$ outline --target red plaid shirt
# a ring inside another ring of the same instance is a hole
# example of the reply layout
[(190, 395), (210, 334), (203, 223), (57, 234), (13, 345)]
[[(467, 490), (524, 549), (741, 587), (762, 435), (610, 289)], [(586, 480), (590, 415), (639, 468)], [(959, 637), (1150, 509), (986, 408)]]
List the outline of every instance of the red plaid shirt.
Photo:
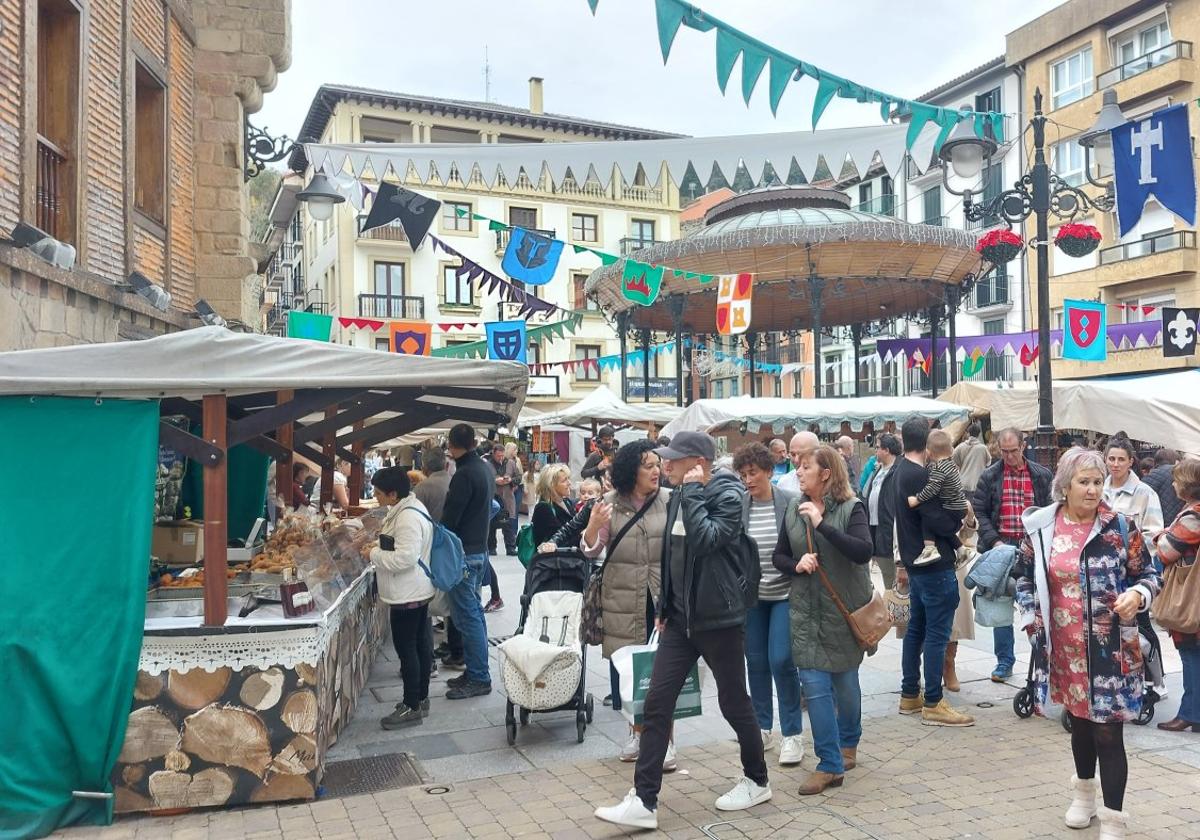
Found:
[(1004, 465), (997, 527), (1000, 537), (1007, 540), (1016, 540), (1022, 538), (1024, 530), (1020, 515), (1035, 503), (1034, 489), (1031, 474), (1023, 462), (1021, 467), (1017, 469)]

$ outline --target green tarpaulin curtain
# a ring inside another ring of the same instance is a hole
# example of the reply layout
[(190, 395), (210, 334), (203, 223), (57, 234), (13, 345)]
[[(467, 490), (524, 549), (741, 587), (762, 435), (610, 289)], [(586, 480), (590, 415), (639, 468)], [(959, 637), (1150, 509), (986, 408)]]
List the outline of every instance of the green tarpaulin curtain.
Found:
[(324, 314), (293, 311), (288, 311), (287, 326), (287, 337), (308, 339), (328, 342), (330, 339), (333, 320), (333, 316)]
[(131, 705), (142, 637), (153, 512), (159, 414), (156, 402), (26, 397), (0, 399), (0, 548), (0, 672), (6, 682), (0, 715), (0, 839), (44, 836), (62, 825), (111, 823), (112, 800), (73, 798), (72, 791), (111, 792), (109, 776), (121, 749)]
[[(245, 445), (239, 445), (232, 448), (228, 455), (227, 507), (228, 539), (246, 539), (257, 518), (264, 515), (269, 458), (264, 454)], [(203, 494), (203, 465), (190, 460), (185, 475), (182, 497), (183, 506), (190, 507), (192, 519), (204, 519)], [(199, 427), (193, 429), (193, 433), (200, 434)]]

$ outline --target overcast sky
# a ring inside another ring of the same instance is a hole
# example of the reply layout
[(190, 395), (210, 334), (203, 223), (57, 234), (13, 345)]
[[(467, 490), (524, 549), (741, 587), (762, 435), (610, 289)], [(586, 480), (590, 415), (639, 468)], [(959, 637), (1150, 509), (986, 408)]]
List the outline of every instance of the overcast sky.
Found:
[[(663, 66), (656, 35), (653, 0), (601, 0), (594, 19), (585, 0), (352, 0), (292, 0), (293, 61), (252, 122), (295, 138), (316, 90), (323, 83), (342, 83), (413, 94), (484, 100), (485, 48), (491, 70), (490, 101), (527, 108), (529, 76), (544, 76), (546, 111), (700, 136), (790, 130), (809, 128), (814, 84), (807, 80), (790, 85), (775, 118), (769, 110), (765, 70), (748, 109), (740, 97), (740, 61), (724, 98), (716, 85), (715, 34), (680, 28), (667, 66)], [(985, 3), (937, 0), (702, 0), (697, 5), (732, 25), (796, 57), (860, 83), (899, 96), (914, 97), (1005, 52), (1005, 34), (1059, 4), (1062, 0), (991, 0)], [(822, 120), (822, 127), (878, 124), (878, 106), (833, 100)]]

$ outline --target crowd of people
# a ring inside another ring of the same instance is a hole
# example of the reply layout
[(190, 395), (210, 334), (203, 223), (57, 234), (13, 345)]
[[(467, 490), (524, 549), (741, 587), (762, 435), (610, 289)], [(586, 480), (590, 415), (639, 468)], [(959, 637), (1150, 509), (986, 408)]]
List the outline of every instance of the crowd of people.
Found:
[[(526, 498), (533, 541), (541, 554), (573, 549), (594, 560), (600, 580), (603, 657), (657, 635), (657, 649), (641, 725), (632, 725), (618, 758), (634, 764), (634, 787), (619, 804), (597, 808), (597, 818), (632, 828), (655, 828), (662, 776), (676, 768), (673, 721), (676, 700), (696, 660), (703, 658), (716, 685), (719, 709), (738, 737), (743, 777), (715, 803), (720, 811), (745, 810), (772, 798), (766, 754), (777, 748), (779, 766), (800, 764), (805, 709), (818, 764), (798, 788), (804, 796), (842, 785), (857, 765), (862, 726), (859, 667), (876, 650), (851, 619), (878, 599), (870, 570), (876, 565), (886, 590), (904, 593), (909, 605), (903, 636), (898, 713), (938, 727), (971, 727), (974, 718), (949, 704), (945, 693), (959, 690), (954, 663), (958, 641), (975, 637), (967, 570), (975, 558), (996, 548), (1010, 552), (1016, 616), (993, 629), (994, 681), (1005, 682), (1015, 667), (1015, 628), (1030, 634), (1037, 711), (1052, 701), (1070, 715), (1075, 770), (1065, 824), (1082, 828), (1098, 817), (1104, 838), (1122, 838), (1129, 819), (1122, 806), (1127, 773), (1121, 725), (1137, 716), (1145, 686), (1139, 630), (1161, 585), (1163, 564), (1192, 564), (1200, 541), (1200, 462), (1163, 449), (1143, 467), (1127, 437), (1115, 435), (1101, 451), (1076, 447), (1061, 456), (1056, 473), (1030, 460), (1022, 433), (1001, 429), (987, 447), (976, 424), (955, 448), (947, 433), (914, 416), (895, 433), (876, 435), (873, 454), (861, 465), (851, 437), (825, 444), (812, 432), (745, 446), (721, 460), (712, 437), (696, 432), (616, 446), (608, 433), (599, 439), (577, 486), (565, 464), (521, 466), (513, 445), (478, 444), (469, 425), (452, 428), (445, 453), (431, 451), (420, 472), (381, 466), (371, 478), (379, 504), (390, 505), (379, 545), (372, 549), (401, 667), (405, 695), (383, 727), (408, 726), (429, 714), (429, 675), (436, 667), (428, 608), (438, 597), (421, 568), (437, 521), (460, 537), (466, 555), (467, 577), (448, 594), (441, 667), (464, 672), (447, 682), (450, 701), (491, 693), (485, 611), (501, 600), (492, 558), (501, 544), (515, 555), (517, 513)], [(1200, 645), (1195, 635), (1172, 633), (1184, 662), (1184, 691), (1176, 718), (1158, 725), (1163, 731), (1200, 731)], [(612, 667), (607, 703), (621, 709), (620, 676)]]

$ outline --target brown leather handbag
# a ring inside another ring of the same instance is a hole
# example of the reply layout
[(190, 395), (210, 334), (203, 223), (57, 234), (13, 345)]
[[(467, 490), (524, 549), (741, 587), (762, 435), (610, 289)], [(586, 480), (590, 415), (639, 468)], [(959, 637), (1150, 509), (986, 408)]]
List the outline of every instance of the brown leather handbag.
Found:
[[(874, 651), (879, 643), (894, 626), (892, 616), (887, 605), (878, 592), (873, 589), (871, 599), (867, 604), (852, 612), (847, 607), (835, 590), (818, 560), (817, 571), (826, 590), (846, 621), (860, 648), (865, 651)], [(809, 546), (809, 553), (813, 553), (811, 528), (805, 528)]]

